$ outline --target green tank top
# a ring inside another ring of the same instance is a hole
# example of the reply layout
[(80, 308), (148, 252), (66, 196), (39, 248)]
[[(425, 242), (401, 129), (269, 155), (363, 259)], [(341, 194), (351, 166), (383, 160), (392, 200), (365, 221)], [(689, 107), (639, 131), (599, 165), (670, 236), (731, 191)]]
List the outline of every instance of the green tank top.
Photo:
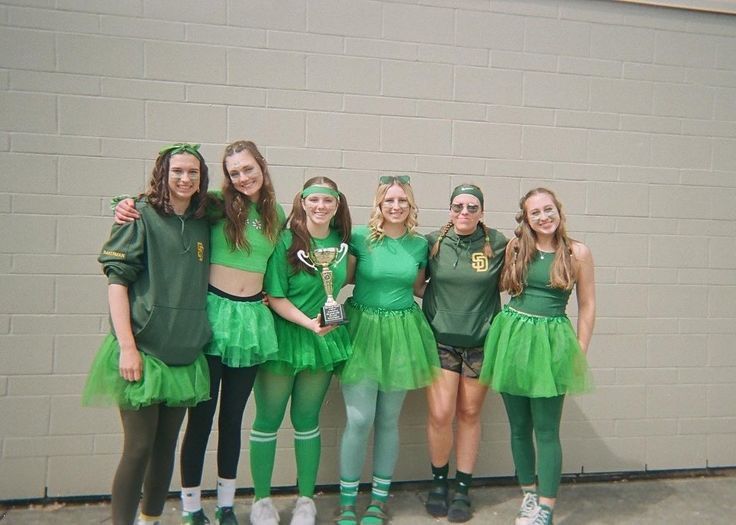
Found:
[(564, 315), (571, 291), (554, 288), (550, 286), (550, 271), (555, 258), (553, 253), (537, 251), (530, 263), (527, 272), (526, 284), (521, 294), (510, 299), (508, 306), (518, 311), (533, 315), (546, 317)]

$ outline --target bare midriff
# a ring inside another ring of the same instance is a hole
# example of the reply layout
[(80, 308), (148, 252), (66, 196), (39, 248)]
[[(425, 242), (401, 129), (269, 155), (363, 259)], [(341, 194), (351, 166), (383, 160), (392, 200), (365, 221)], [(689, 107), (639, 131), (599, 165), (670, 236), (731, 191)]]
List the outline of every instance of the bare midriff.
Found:
[(237, 269), (220, 265), (210, 264), (209, 284), (222, 291), (233, 296), (246, 297), (255, 295), (262, 291), (264, 275), (262, 273), (252, 272)]

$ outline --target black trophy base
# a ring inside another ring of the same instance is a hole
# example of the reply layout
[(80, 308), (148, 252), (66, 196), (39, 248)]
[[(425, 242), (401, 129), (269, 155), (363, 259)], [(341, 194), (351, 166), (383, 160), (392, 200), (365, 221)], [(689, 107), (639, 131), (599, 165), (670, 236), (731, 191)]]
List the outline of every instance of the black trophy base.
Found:
[(321, 311), (321, 326), (343, 325), (348, 323), (344, 310), (343, 305), (339, 304), (335, 304), (333, 305), (324, 305)]

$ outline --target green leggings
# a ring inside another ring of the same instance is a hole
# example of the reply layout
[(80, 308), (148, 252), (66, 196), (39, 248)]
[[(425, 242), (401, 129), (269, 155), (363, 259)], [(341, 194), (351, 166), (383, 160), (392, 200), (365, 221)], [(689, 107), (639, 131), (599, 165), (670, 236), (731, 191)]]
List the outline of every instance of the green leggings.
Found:
[[(538, 496), (556, 498), (559, 488), (562, 465), (562, 453), (559, 432), (565, 395), (549, 398), (530, 398), (502, 393), (510, 425), (512, 453), (519, 483), (523, 486), (535, 484), (535, 474), (538, 474)], [(533, 433), (536, 438), (537, 455), (533, 441)], [(538, 471), (536, 465), (538, 457)]]
[(319, 427), (319, 418), (321, 407), (332, 377), (332, 371), (314, 370), (305, 370), (293, 375), (281, 375), (270, 370), (263, 365), (258, 372), (254, 388), (256, 407), (256, 416), (250, 435), (250, 464), (256, 499), (268, 497), (271, 491), (271, 483), (276, 451), (276, 436), (285, 414), (287, 403), (291, 397), (290, 416), (294, 432), (298, 490), (300, 496), (313, 497), (320, 458), (321, 441)]
[(112, 492), (112, 524), (117, 525), (131, 525), (134, 523), (142, 486), (143, 488), (142, 513), (151, 516), (160, 516), (163, 510), (172, 475), (175, 456), (175, 448), (181, 425), (187, 408), (174, 408), (156, 404), (136, 410), (120, 410), (124, 434), (123, 453), (113, 481)]

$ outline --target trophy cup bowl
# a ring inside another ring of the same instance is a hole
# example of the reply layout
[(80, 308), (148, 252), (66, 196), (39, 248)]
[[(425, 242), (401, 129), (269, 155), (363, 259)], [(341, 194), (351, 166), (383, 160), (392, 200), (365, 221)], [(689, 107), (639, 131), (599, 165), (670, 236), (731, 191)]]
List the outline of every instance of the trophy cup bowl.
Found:
[(327, 299), (321, 310), (321, 326), (328, 326), (346, 324), (348, 321), (345, 315), (343, 306), (336, 301), (333, 296), (333, 273), (330, 268), (339, 264), (347, 253), (348, 249), (347, 244), (343, 243), (339, 247), (317, 248), (310, 250), (309, 255), (303, 250), (297, 251), (297, 258), (303, 263), (309, 267), (316, 270), (320, 267), (320, 272)]

